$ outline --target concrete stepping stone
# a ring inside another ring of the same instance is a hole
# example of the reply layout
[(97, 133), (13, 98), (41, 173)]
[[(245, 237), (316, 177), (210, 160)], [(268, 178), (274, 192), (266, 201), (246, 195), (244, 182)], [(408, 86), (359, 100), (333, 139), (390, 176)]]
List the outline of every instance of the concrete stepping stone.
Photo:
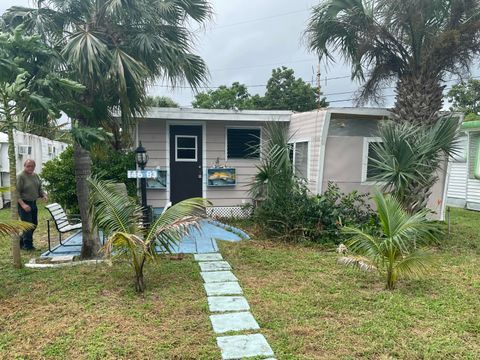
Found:
[(262, 334), (252, 334), (250, 335), (241, 335), (231, 336), (217, 337), (217, 344), (221, 350), (222, 358), (224, 360), (240, 359), (248, 357), (261, 356), (267, 357), (268, 356), (275, 356), (271, 348), (265, 338)]
[(239, 285), (238, 282), (226, 282), (222, 283), (205, 283), (204, 286), (207, 296), (230, 295), (239, 295), (243, 294), (243, 291)]
[(246, 311), (250, 310), (249, 304), (245, 298), (241, 296), (212, 296), (207, 298), (210, 311), (213, 312), (219, 312), (240, 311)]
[(220, 253), (206, 253), (204, 254), (194, 254), (194, 259), (197, 261), (219, 261), (224, 259)]
[(260, 328), (253, 316), (250, 312), (235, 312), (237, 313), (218, 314), (210, 315), (210, 319), (215, 333), (223, 333), (231, 331), (256, 330)]
[(200, 273), (205, 283), (227, 282), (234, 282), (238, 281), (238, 280), (234, 274), (230, 271), (214, 271), (210, 272), (202, 272)]
[(231, 267), (228, 262), (224, 261), (212, 261), (210, 262), (199, 262), (199, 266), (200, 266), (202, 272), (215, 271), (227, 270), (231, 270)]

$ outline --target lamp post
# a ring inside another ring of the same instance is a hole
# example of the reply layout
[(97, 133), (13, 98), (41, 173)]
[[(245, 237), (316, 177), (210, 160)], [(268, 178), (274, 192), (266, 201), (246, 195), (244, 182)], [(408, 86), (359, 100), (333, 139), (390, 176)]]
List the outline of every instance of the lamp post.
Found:
[[(146, 180), (143, 176), (140, 180), (141, 194), (141, 204), (143, 211), (143, 217), (144, 225), (147, 224), (148, 220), (147, 198), (146, 195)], [(141, 141), (135, 151), (136, 157), (136, 162), (140, 169), (144, 171), (146, 165), (148, 161), (148, 156), (146, 153), (146, 149), (142, 146)]]

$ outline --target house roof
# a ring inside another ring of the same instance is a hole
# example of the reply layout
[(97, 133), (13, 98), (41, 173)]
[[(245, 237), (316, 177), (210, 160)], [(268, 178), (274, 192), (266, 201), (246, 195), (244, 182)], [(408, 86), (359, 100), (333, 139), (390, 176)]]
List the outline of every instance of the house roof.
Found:
[(277, 110), (232, 110), (185, 108), (169, 108), (151, 107), (142, 118), (154, 119), (181, 120), (190, 121), (188, 120), (231, 121), (257, 121), (265, 122), (274, 121), (289, 122), (290, 118), (293, 113), (291, 111)]

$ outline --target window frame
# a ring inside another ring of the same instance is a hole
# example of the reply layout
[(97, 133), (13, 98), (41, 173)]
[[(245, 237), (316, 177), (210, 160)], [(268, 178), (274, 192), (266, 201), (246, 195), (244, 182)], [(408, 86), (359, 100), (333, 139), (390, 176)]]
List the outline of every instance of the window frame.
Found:
[[(263, 146), (263, 127), (261, 126), (226, 126), (225, 129), (225, 149), (224, 154), (226, 161), (232, 160), (235, 161), (242, 160), (253, 161), (257, 161), (261, 159), (261, 150)], [(244, 130), (246, 129), (259, 130), (260, 134), (259, 136), (260, 152), (257, 157), (245, 158), (235, 158), (237, 157), (232, 158), (228, 157), (228, 130), (230, 130), (231, 129), (239, 129)]]
[[(198, 136), (194, 135), (175, 135), (175, 161), (178, 162), (197, 162), (198, 160)], [(194, 159), (186, 158), (179, 158), (178, 155), (178, 150), (193, 150), (193, 148), (179, 148), (178, 145), (178, 138), (194, 138), (195, 140), (195, 149), (194, 147), (195, 153), (195, 157)]]
[(381, 138), (382, 137), (364, 137), (363, 140), (362, 166), (361, 183), (361, 184), (366, 185), (374, 185), (382, 182), (372, 180), (367, 178), (368, 165), (369, 153), (368, 155), (369, 147), (370, 143), (375, 142), (375, 143), (379, 143), (383, 142)]
[(293, 152), (292, 164), (293, 168), (294, 174), (298, 176), (297, 172), (296, 163), (296, 155), (297, 143), (307, 143), (307, 173), (305, 177), (300, 177), (308, 182), (310, 180), (311, 170), (310, 158), (311, 150), (311, 139), (297, 139), (293, 140), (291, 138), (288, 144), (293, 146), (292, 150)]

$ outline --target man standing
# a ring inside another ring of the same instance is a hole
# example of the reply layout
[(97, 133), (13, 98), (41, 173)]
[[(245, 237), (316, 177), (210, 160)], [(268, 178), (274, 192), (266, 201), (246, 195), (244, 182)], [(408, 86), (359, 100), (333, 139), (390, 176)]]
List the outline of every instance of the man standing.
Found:
[[(16, 186), (18, 199), (18, 209), (21, 220), (34, 224), (36, 228), (38, 221), (38, 211), (36, 201), (39, 198), (43, 198), (46, 202), (48, 199), (46, 193), (42, 190), (41, 181), (38, 175), (34, 172), (36, 164), (34, 160), (28, 159), (24, 163), (24, 170), (17, 175), (17, 182)], [(33, 233), (35, 228), (24, 232), (20, 239), (20, 245), (23, 250), (35, 250), (33, 243)]]

